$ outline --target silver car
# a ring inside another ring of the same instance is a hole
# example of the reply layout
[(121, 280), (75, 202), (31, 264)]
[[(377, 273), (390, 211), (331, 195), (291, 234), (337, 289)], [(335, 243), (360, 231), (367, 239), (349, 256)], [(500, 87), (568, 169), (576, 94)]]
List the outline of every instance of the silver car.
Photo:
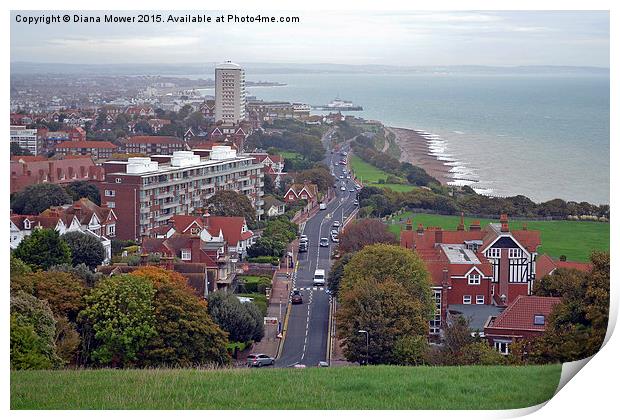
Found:
[(247, 366), (250, 367), (260, 367), (274, 364), (274, 358), (264, 354), (250, 354), (247, 358)]

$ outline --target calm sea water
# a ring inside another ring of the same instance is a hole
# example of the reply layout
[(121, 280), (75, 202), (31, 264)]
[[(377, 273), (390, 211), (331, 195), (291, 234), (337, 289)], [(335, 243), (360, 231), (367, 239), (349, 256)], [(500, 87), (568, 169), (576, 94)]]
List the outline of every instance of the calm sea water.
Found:
[(337, 96), (363, 106), (365, 111), (352, 113), (368, 119), (376, 119), (393, 126), (423, 130), (438, 136), (433, 150), (445, 159), (450, 158), (456, 162), (453, 168), (456, 177), (478, 182), (465, 181), (480, 192), (496, 195), (523, 194), (538, 202), (555, 198), (596, 203), (609, 203), (610, 174), (609, 77), (597, 75), (515, 75), (419, 74), (267, 74), (253, 75), (249, 72), (245, 79), (284, 82), (287, 86), (248, 88), (249, 94), (261, 99), (295, 101), (318, 105), (328, 103)]

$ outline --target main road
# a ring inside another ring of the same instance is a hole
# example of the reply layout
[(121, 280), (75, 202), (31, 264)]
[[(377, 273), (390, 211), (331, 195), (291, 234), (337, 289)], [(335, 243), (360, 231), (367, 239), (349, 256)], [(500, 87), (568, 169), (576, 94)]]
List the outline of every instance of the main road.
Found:
[[(304, 303), (291, 306), (287, 328), (281, 353), (276, 362), (276, 366), (283, 367), (299, 364), (315, 367), (321, 361), (327, 361), (327, 351), (330, 298), (326, 287), (313, 287), (314, 270), (324, 269), (327, 276), (331, 266), (331, 257), (333, 249), (337, 244), (332, 241), (330, 233), (336, 220), (342, 225), (357, 207), (354, 203), (357, 195), (356, 185), (352, 179), (347, 179), (343, 172), (344, 166), (336, 164), (342, 157), (338, 152), (331, 152), (328, 133), (323, 139), (326, 144), (327, 154), (325, 161), (336, 178), (335, 197), (327, 206), (326, 210), (321, 210), (301, 227), (301, 233), (307, 235), (309, 241), (308, 252), (298, 253), (298, 262), (293, 277), (293, 288), (300, 289)], [(330, 245), (324, 248), (319, 245), (320, 238), (328, 238)], [(345, 190), (340, 189), (344, 186)]]

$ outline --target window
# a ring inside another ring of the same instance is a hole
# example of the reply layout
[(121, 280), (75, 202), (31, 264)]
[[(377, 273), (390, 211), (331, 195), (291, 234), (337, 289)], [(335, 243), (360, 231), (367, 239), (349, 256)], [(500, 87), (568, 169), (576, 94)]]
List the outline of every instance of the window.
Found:
[(108, 208), (115, 208), (115, 202), (111, 201), (107, 201), (106, 204)]
[(429, 321), (430, 327), (430, 334), (439, 334), (441, 326), (441, 290), (433, 290), (435, 306), (435, 311), (434, 318)]
[(509, 343), (511, 342), (505, 341), (494, 341), (494, 348), (499, 352), (504, 355), (508, 355), (509, 353)]
[(105, 190), (104, 195), (107, 197), (114, 197), (115, 195), (115, 190)]
[(522, 256), (522, 250), (518, 248), (510, 248), (509, 251), (509, 258), (521, 258)]
[(193, 235), (196, 235), (200, 233), (200, 228), (198, 227), (194, 227), (190, 229), (190, 233)]
[(115, 182), (117, 183), (121, 183), (122, 181), (122, 179), (120, 178), (115, 178)]
[(534, 315), (534, 325), (545, 325), (545, 316), (543, 315)]
[(476, 295), (476, 304), (479, 305), (483, 305), (485, 302), (485, 296), (483, 295)]
[(189, 249), (184, 249), (182, 250), (181, 251), (181, 259), (185, 261), (191, 260), (191, 250)]
[(488, 257), (491, 258), (500, 258), (500, 252), (501, 252), (500, 248), (492, 248), (488, 250)]
[(471, 304), (472, 297), (470, 296), (472, 295), (464, 295), (463, 298), (463, 304)]
[(480, 283), (481, 278), (480, 274), (470, 274), (468, 278), (468, 284), (471, 285), (479, 285)]
[(107, 228), (107, 236), (115, 236), (115, 225), (108, 225)]

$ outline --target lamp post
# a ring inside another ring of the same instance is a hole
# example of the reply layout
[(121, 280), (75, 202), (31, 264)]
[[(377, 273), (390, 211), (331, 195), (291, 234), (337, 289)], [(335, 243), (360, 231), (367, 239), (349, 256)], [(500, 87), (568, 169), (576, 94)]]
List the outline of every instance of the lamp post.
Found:
[(369, 351), (369, 335), (368, 331), (364, 330), (358, 330), (358, 333), (362, 333), (366, 335), (366, 359), (365, 364), (368, 365)]

